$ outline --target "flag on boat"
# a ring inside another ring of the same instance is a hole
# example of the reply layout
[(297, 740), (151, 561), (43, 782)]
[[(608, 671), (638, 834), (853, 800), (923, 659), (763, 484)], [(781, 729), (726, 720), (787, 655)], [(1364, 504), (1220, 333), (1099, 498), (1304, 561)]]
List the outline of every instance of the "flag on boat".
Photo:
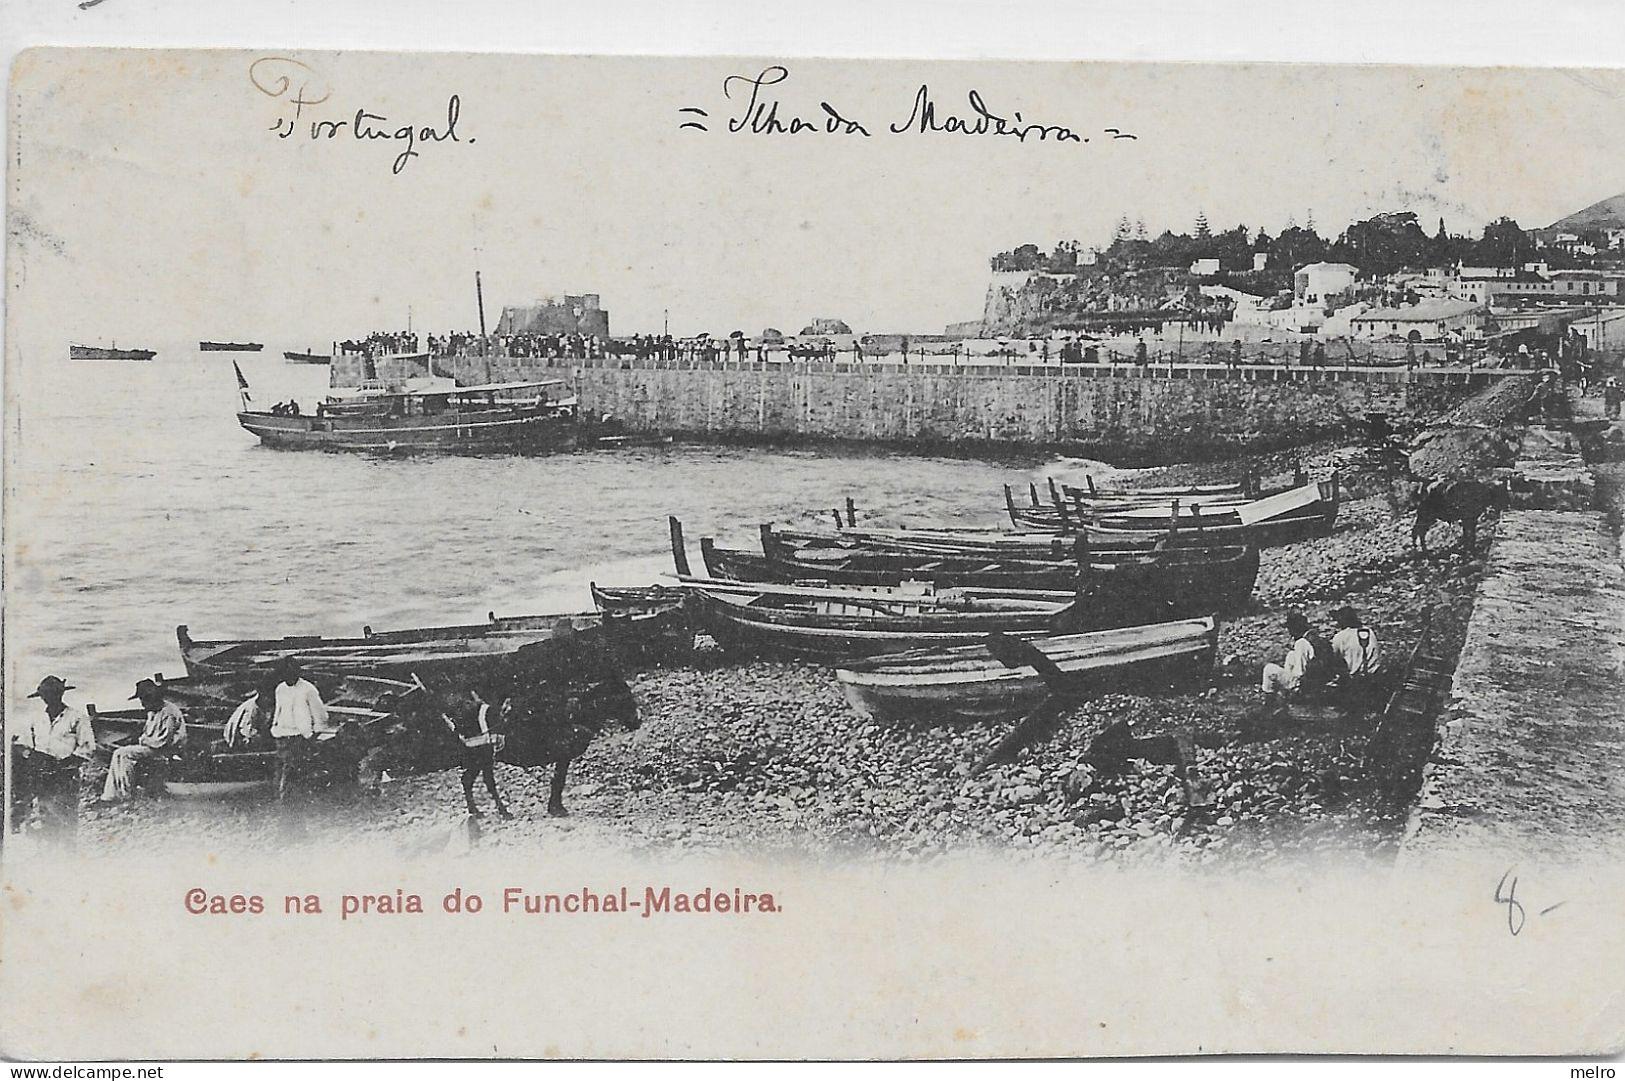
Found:
[(239, 388), (239, 393), (244, 410), (251, 409), (252, 401), (249, 391), (249, 385), (240, 368), (239, 364), (234, 359), (233, 366)]

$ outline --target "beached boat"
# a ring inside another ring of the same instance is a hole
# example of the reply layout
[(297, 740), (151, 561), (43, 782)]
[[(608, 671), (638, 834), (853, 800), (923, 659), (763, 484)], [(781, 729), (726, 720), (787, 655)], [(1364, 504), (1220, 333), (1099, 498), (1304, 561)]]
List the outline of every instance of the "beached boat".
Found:
[(657, 584), (638, 587), (601, 587), (595, 582), (588, 585), (596, 608), (605, 615), (647, 613), (669, 611), (682, 607), (687, 592), (679, 587)]
[(332, 362), (332, 354), (318, 354), (310, 352), (284, 351), (283, 355), (286, 360), (293, 363), (326, 365)]
[[(186, 716), (188, 731), (206, 739), (219, 739), (230, 713), (272, 676), (264, 671), (209, 672), (195, 676), (167, 677), (156, 673), (152, 678), (164, 688), (167, 697), (181, 706)], [(335, 720), (350, 720), (367, 723), (387, 715), (392, 700), (415, 687), (411, 682), (351, 674), (337, 675), (313, 672), (305, 676), (316, 685)], [(144, 709), (99, 710), (92, 704), (86, 708), (99, 747), (112, 747), (139, 737), (146, 720)]]
[(154, 351), (138, 349), (119, 349), (115, 347), (90, 346), (70, 344), (69, 349), (70, 360), (79, 361), (150, 361), (156, 355)]
[(1080, 523), (1115, 518), (1146, 519), (1223, 515), (1247, 504), (1303, 486), (1307, 481), (1261, 489), (1253, 484), (1251, 494), (1240, 492), (1203, 492), (1194, 487), (1174, 495), (1152, 495), (1153, 489), (1140, 489), (1131, 494), (1124, 492), (1091, 495), (1069, 486), (1062, 492), (1051, 479), (1049, 483), (1049, 502), (1041, 502), (1036, 484), (1029, 484), (1030, 506), (1017, 503), (1008, 485), (1004, 490), (1006, 511), (1016, 530), (1074, 532)]
[[(1072, 590), (1115, 607), (1132, 609), (1137, 598), (1150, 602), (1145, 615), (1232, 612), (1246, 605), (1258, 572), (1258, 550), (1248, 545), (1124, 550), (1102, 553), (1083, 550), (1083, 575), (1079, 575), (1079, 549), (1075, 544), (1047, 559), (907, 553), (796, 546), (783, 541), (771, 526), (761, 526), (762, 554), (718, 547), (708, 537), (700, 540), (702, 559), (711, 577), (743, 581), (791, 583), (816, 581), (845, 585), (896, 585), (903, 581), (926, 581), (940, 589), (957, 587), (1059, 591)], [(682, 549), (680, 524), (673, 528), (674, 552)]]
[[(479, 453), (512, 452), (537, 453), (572, 450), (577, 441), (576, 398), (553, 395), (563, 381), (534, 381), (485, 384), (465, 387), (447, 386), (368, 390), (322, 403), (314, 416), (245, 409), (237, 414), (240, 425), (268, 446), (283, 449), (347, 450), (380, 453), (407, 452)], [(247, 391), (239, 370), (239, 383)]]
[(850, 528), (833, 531), (775, 527), (775, 535), (787, 543), (803, 547), (847, 548), (852, 550), (1046, 559), (1066, 557), (1072, 550), (1074, 539), (1054, 532), (1023, 532), (1017, 533), (965, 528)]
[[(1018, 715), (1038, 703), (1049, 692), (1034, 667), (1007, 668), (982, 643), (947, 649), (923, 650), (874, 657), (841, 665), (836, 672), (848, 701), (863, 714), (884, 720), (916, 720), (983, 719)], [(1216, 622), (1210, 617), (1066, 635), (1031, 638), (1032, 643), (1064, 672), (1088, 675), (1090, 689), (1111, 689), (1132, 683), (1168, 684), (1206, 676), (1211, 667), (1217, 641)]]
[(1118, 546), (1163, 542), (1170, 545), (1229, 543), (1246, 543), (1264, 546), (1287, 543), (1330, 532), (1334, 526), (1340, 499), (1340, 484), (1335, 474), (1330, 480), (1311, 483), (1216, 513), (1174, 514), (1171, 509), (1160, 517), (1126, 514), (1101, 517), (1080, 526), (1091, 545)]
[(263, 348), (263, 343), (217, 342), (213, 341), (199, 341), (199, 351), (252, 352), (260, 352)]
[(659, 654), (666, 639), (681, 632), (681, 620), (669, 612), (637, 614), (609, 619), (595, 612), (511, 617), (491, 617), (489, 623), (376, 632), (367, 627), (360, 638), (325, 638), (318, 636), (291, 636), (278, 639), (193, 640), (185, 624), (177, 628), (177, 639), (188, 674), (204, 677), (268, 671), (285, 658), (294, 657), (309, 672), (364, 675), (409, 681), (421, 677), (460, 682), (490, 671), (528, 651), (540, 650), (543, 661), (549, 644), (565, 623), (579, 637), (638, 655), (645, 651)]
[(896, 587), (804, 587), (758, 583), (740, 583), (682, 576), (678, 578), (690, 592), (688, 603), (697, 625), (727, 651), (753, 655), (787, 656), (828, 661), (921, 648), (971, 644), (993, 631), (1008, 633), (1046, 633), (1070, 628), (1075, 596), (1068, 592), (977, 590), (936, 590), (927, 583), (905, 583)]
[[(1256, 498), (1272, 493), (1270, 489), (1260, 487), (1257, 477), (1249, 476), (1240, 481), (1184, 485), (1150, 486), (1097, 486), (1091, 475), (1085, 475), (1086, 486), (1061, 485), (1061, 494), (1069, 499), (1076, 497), (1105, 499), (1163, 501), (1174, 498), (1202, 498), (1229, 497)], [(1304, 478), (1295, 482), (1294, 487), (1304, 482)]]
[[(170, 795), (182, 798), (217, 799), (271, 794), (276, 765), (276, 749), (264, 738), (247, 746), (226, 747), (223, 739), (225, 723), (237, 706), (255, 692), (266, 677), (265, 672), (154, 680), (163, 683), (168, 696), (182, 706), (186, 719), (187, 738), (183, 748), (167, 757), (162, 766), (162, 785)], [(357, 724), (367, 727), (391, 717), (397, 700), (416, 689), (416, 683), (359, 676), (309, 672), (305, 676), (317, 686), (334, 725)], [(123, 709), (104, 712), (89, 704), (87, 710), (99, 750), (108, 751), (139, 738), (146, 720), (145, 709)], [(354, 769), (356, 747), (333, 742), (335, 735), (318, 738), (318, 751), (340, 775)]]

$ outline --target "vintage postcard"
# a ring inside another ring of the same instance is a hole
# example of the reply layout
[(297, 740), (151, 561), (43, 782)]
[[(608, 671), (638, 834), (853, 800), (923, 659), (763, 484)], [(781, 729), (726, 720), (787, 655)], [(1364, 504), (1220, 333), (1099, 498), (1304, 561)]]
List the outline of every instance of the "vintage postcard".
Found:
[(0, 855), (0, 1051), (12, 1059), (481, 1058), (962, 1058), (1279, 1053), (1598, 1055), (1625, 1047), (1625, 596), (1619, 544), (1625, 461), (1625, 74), (1614, 70), (335, 53), (31, 49), (10, 70), (6, 159), (4, 839)]

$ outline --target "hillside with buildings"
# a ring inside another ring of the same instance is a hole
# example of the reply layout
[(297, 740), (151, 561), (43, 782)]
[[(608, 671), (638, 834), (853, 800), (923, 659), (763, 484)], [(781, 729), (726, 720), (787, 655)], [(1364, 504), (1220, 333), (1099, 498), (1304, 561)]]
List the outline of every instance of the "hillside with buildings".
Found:
[(1448, 344), (1490, 340), (1537, 326), (1548, 331), (1587, 319), (1586, 333), (1604, 347), (1625, 330), (1625, 201), (1624, 194), (1579, 211), (1544, 229), (1526, 230), (1507, 217), (1491, 222), (1476, 236), (1452, 234), (1442, 220), (1427, 230), (1413, 212), (1384, 213), (1350, 224), (1334, 237), (1322, 237), (1312, 225), (1291, 227), (1274, 236), (1242, 226), (1215, 232), (1201, 216), (1190, 233), (1152, 235), (1123, 219), (1111, 243), (1099, 248), (1064, 240), (1048, 250), (1031, 243), (995, 255), (980, 325), (958, 326), (983, 336), (1028, 338), (1137, 336), (1172, 326), (1219, 334), (1233, 325), (1232, 338), (1332, 337)]

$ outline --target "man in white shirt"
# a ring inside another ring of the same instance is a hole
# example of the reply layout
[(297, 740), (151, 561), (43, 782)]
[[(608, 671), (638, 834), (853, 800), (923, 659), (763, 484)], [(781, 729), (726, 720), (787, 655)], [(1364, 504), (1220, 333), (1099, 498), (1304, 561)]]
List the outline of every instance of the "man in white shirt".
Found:
[[(80, 785), (80, 767), (93, 756), (96, 744), (90, 719), (83, 710), (65, 703), (64, 693), (74, 688), (56, 675), (48, 675), (30, 697), (40, 698), (45, 706), (13, 740), (22, 755), (31, 784), (24, 789), (24, 811), (28, 795), (36, 800), (41, 820), (47, 836), (71, 842), (76, 834)], [(13, 828), (21, 823), (22, 815), (14, 813)]]
[(153, 680), (143, 679), (136, 684), (136, 693), (130, 698), (138, 699), (147, 711), (147, 719), (141, 735), (135, 742), (118, 746), (113, 752), (101, 801), (105, 804), (123, 802), (133, 799), (141, 772), (184, 745), (187, 735), (184, 713), (176, 703), (168, 701), (163, 688)]
[(279, 801), (287, 801), (305, 773), (318, 735), (333, 731), (327, 709), (317, 688), (302, 676), (301, 666), (295, 657), (285, 657), (278, 667), (279, 678), (275, 688), (270, 732), (276, 743), (278, 760), (276, 788)]
[(1364, 708), (1375, 675), (1380, 666), (1380, 651), (1374, 633), (1363, 625), (1355, 609), (1346, 605), (1332, 613), (1340, 629), (1332, 637), (1331, 650), (1339, 662), (1338, 680), (1344, 692), (1345, 709), (1358, 712)]
[(1261, 684), (1266, 709), (1274, 711), (1282, 708), (1285, 702), (1303, 687), (1305, 679), (1316, 659), (1316, 649), (1311, 639), (1308, 621), (1302, 613), (1294, 611), (1286, 616), (1286, 627), (1293, 640), (1281, 664), (1266, 663), (1263, 668)]

